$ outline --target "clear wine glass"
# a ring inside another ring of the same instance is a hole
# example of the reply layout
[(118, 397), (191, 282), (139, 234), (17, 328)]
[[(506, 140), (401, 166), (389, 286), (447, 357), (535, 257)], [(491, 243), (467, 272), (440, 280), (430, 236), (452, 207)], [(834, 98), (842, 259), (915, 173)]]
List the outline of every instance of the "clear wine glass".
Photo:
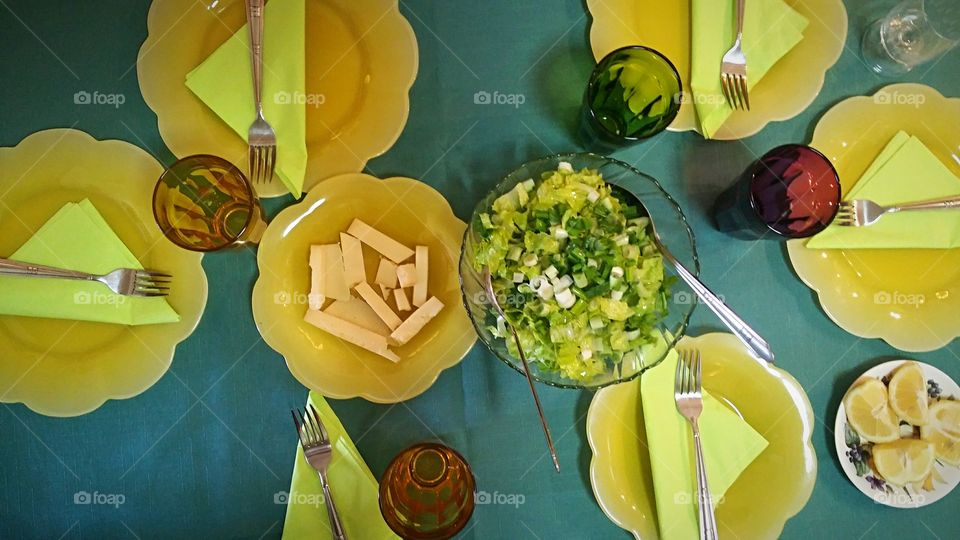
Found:
[(931, 61), (946, 53), (960, 43), (960, 3), (956, 0), (902, 0), (883, 18), (876, 21), (866, 30), (861, 41), (862, 56), (872, 70), (881, 76), (894, 77), (902, 75), (920, 65)]

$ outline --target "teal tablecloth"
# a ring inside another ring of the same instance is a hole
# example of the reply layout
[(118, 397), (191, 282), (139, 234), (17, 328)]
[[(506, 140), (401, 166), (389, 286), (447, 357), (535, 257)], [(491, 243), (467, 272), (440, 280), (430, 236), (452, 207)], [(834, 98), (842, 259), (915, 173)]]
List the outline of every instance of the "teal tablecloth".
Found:
[[(252, 251), (213, 254), (203, 259), (211, 289), (207, 310), (196, 333), (179, 348), (171, 371), (146, 393), (129, 400), (110, 402), (90, 415), (69, 419), (44, 418), (19, 405), (0, 405), (0, 538), (279, 538), (285, 510), (274, 495), (288, 489), (295, 443), (287, 410), (303, 402), (307, 392), (290, 376), (281, 357), (261, 341), (251, 318), (249, 296), (257, 272)], [(849, 1), (851, 27), (844, 55), (828, 73), (823, 91), (807, 111), (741, 142), (709, 142), (692, 133), (666, 133), (616, 155), (660, 179), (687, 211), (697, 235), (705, 278), (777, 348), (779, 364), (793, 373), (806, 388), (818, 420), (814, 439), (820, 463), (818, 482), (810, 503), (785, 529), (784, 538), (956, 538), (960, 491), (921, 511), (901, 511), (878, 506), (859, 493), (842, 474), (833, 452), (832, 419), (842, 392), (866, 366), (904, 355), (879, 340), (859, 340), (832, 324), (791, 270), (781, 244), (737, 242), (714, 231), (705, 218), (709, 204), (757, 154), (782, 143), (807, 141), (816, 121), (830, 106), (849, 96), (870, 93), (885, 83), (868, 72), (855, 53), (862, 28), (891, 5), (891, 1)], [(410, 121), (395, 147), (368, 165), (370, 174), (416, 176), (440, 189), (464, 219), (480, 196), (515, 166), (536, 156), (578, 148), (573, 134), (583, 86), (593, 62), (587, 43), (589, 16), (580, 0), (490, 0), (485, 2), (404, 0), (401, 7), (416, 31), (420, 47), (420, 73), (413, 88)], [(540, 388), (565, 470), (558, 476), (550, 466), (523, 379), (477, 346), (461, 365), (445, 372), (428, 392), (408, 402), (386, 407), (358, 400), (331, 402), (377, 476), (396, 452), (416, 441), (438, 437), (463, 452), (473, 466), (481, 491), (523, 495), (523, 505), (479, 505), (463, 538), (630, 538), (604, 517), (593, 498), (587, 473), (590, 456), (583, 429), (590, 393)], [(147, 0), (52, 1), (4, 0), (0, 2), (0, 145), (10, 147), (35, 130), (74, 126), (101, 138), (121, 138), (151, 151), (164, 164), (173, 159), (157, 133), (156, 119), (140, 97), (134, 64), (146, 31)], [(924, 82), (951, 96), (960, 96), (960, 53), (954, 52), (935, 65), (921, 67), (903, 80)], [(943, 350), (915, 356), (960, 379), (960, 341)], [(73, 95), (80, 91), (124, 94), (120, 107), (75, 105)], [(518, 107), (473, 103), (477, 91), (524, 94), (525, 102)], [(74, 504), (79, 492), (122, 495), (122, 505)], [(693, 334), (719, 329), (718, 322), (701, 307), (694, 316)], [(289, 197), (266, 205), (272, 213), (292, 201)]]

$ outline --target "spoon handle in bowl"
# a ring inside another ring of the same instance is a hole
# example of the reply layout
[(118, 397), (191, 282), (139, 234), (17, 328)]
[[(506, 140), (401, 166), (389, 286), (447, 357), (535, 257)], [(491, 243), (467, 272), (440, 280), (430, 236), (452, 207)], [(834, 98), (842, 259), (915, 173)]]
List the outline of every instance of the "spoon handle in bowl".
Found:
[(770, 363), (774, 363), (774, 355), (768, 343), (695, 276), (682, 265), (664, 245), (660, 244), (660, 249), (665, 259), (673, 265), (679, 275), (691, 288), (695, 293), (747, 347), (751, 350), (756, 357)]

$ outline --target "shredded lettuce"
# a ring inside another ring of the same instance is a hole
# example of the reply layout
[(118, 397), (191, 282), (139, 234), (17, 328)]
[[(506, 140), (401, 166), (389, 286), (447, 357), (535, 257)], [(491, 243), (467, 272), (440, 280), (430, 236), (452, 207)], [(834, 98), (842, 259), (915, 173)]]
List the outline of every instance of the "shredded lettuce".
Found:
[[(656, 326), (665, 317), (669, 280), (665, 276), (663, 260), (651, 237), (648, 218), (641, 215), (640, 209), (618, 199), (598, 171), (587, 169), (576, 171), (564, 163), (555, 171), (544, 173), (539, 182), (529, 179), (495, 200), (489, 213), (481, 213), (472, 225), (480, 238), (473, 263), (478, 270), (489, 266), (495, 291), (530, 360), (540, 362), (543, 370), (555, 372), (575, 381), (588, 382), (623, 361), (633, 362), (662, 337)], [(504, 322), (498, 319), (488, 327), (496, 337), (506, 338)], [(517, 355), (512, 339), (505, 342), (511, 354)]]

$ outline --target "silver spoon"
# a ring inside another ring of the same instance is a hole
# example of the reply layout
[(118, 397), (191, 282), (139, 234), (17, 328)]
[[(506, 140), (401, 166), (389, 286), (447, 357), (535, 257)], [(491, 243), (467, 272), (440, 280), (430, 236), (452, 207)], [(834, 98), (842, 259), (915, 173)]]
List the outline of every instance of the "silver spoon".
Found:
[(510, 331), (514, 339), (523, 367), (532, 396), (534, 400), (539, 417), (554, 465), (559, 474), (560, 468), (556, 450), (554, 444), (534, 383), (527, 359), (521, 345), (519, 337), (513, 326), (507, 319), (505, 314), (493, 289), (492, 278), (488, 267), (484, 267), (482, 273), (481, 277), (485, 291), (491, 303)]
[(675, 269), (680, 278), (689, 285), (694, 292), (720, 319), (753, 353), (757, 357), (770, 363), (774, 363), (774, 354), (768, 343), (680, 262), (675, 257), (663, 243), (656, 230), (653, 218), (642, 201), (627, 190), (615, 185), (617, 192), (623, 194), (636, 203), (650, 221), (650, 226), (654, 242), (661, 254)]

